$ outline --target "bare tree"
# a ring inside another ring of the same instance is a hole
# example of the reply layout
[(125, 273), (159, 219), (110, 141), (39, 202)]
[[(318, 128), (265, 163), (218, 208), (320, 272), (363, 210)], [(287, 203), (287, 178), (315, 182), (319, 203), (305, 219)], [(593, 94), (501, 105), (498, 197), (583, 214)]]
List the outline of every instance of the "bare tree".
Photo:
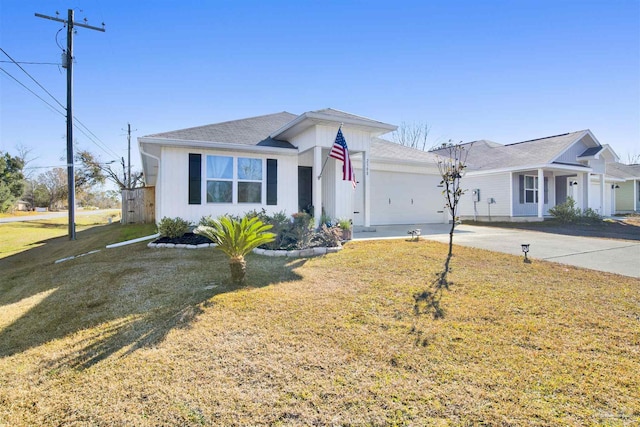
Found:
[(411, 122), (413, 123), (402, 122), (396, 131), (393, 132), (393, 141), (401, 145), (425, 151), (427, 148), (427, 142), (429, 134), (430, 134), (431, 126), (426, 123), (421, 123)]
[(640, 164), (640, 153), (635, 152), (631, 153), (632, 152), (627, 152), (626, 154), (626, 158), (623, 159), (622, 162), (629, 165)]
[(54, 168), (38, 175), (37, 181), (37, 185), (41, 192), (46, 195), (48, 207), (52, 210), (56, 207), (57, 203), (66, 199), (68, 191), (67, 182), (67, 174), (65, 168)]
[(443, 270), (438, 274), (436, 279), (429, 288), (420, 293), (414, 295), (415, 302), (414, 313), (431, 312), (435, 318), (444, 317), (445, 312), (440, 303), (443, 291), (449, 287), (447, 276), (450, 271), (450, 262), (453, 255), (453, 239), (455, 228), (459, 222), (458, 209), (461, 198), (465, 191), (460, 185), (466, 168), (467, 156), (473, 144), (452, 144), (450, 140), (449, 143), (442, 144), (435, 153), (437, 157), (437, 165), (441, 178), (442, 193), (445, 200), (445, 207), (451, 217), (451, 227), (449, 233), (449, 242), (448, 251)]
[(76, 158), (82, 163), (83, 167), (87, 174), (97, 181), (102, 182), (106, 179), (117, 185), (119, 189), (131, 189), (144, 186), (143, 176), (142, 172), (132, 172), (130, 181), (127, 178), (127, 174), (124, 162), (124, 158), (121, 159), (122, 171), (121, 173), (111, 167), (114, 162), (103, 163), (94, 155), (86, 150), (78, 152)]
[(442, 179), (440, 183), (443, 187), (442, 193), (445, 199), (445, 207), (451, 217), (451, 227), (449, 233), (449, 246), (446, 260), (443, 271), (440, 277), (440, 283), (446, 286), (446, 278), (449, 271), (449, 266), (452, 255), (453, 243), (453, 238), (456, 225), (459, 223), (458, 210), (460, 200), (465, 191), (461, 186), (461, 182), (466, 166), (468, 153), (472, 146), (472, 144), (450, 144), (439, 151), (443, 154), (438, 154), (437, 166)]

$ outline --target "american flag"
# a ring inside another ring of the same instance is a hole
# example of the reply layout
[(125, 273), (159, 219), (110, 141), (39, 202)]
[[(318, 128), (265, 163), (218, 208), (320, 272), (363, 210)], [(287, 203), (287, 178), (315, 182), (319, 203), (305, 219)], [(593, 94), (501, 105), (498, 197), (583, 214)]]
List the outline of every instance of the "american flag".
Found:
[(351, 181), (354, 189), (356, 188), (356, 180), (349, 154), (347, 144), (340, 129), (339, 129), (334, 143), (330, 152), (329, 156), (343, 162), (343, 180), (347, 180)]

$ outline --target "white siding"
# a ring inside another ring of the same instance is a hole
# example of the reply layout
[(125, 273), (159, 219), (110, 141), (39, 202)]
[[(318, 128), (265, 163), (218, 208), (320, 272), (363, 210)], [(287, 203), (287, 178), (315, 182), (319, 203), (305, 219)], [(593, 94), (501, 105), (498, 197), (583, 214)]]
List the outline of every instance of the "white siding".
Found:
[[(335, 141), (338, 129), (338, 125), (334, 126), (322, 125), (315, 125), (307, 129), (301, 133), (293, 137), (289, 142), (303, 152), (313, 148), (315, 146), (320, 146), (324, 148), (330, 148)], [(370, 146), (371, 136), (370, 132), (356, 129), (351, 129), (346, 125), (341, 129), (350, 151), (357, 152), (368, 150)]]
[(584, 142), (580, 140), (567, 149), (568, 150), (556, 159), (557, 162), (568, 163), (577, 163), (577, 157), (581, 155), (587, 148)]
[[(163, 147), (160, 165), (160, 171), (156, 193), (156, 201), (157, 205), (156, 220), (158, 221), (164, 217), (179, 217), (192, 222), (197, 222), (204, 216), (210, 215), (214, 217), (225, 214), (241, 215), (254, 209), (258, 210), (263, 208), (271, 213), (282, 211), (291, 214), (297, 211), (297, 156), (276, 155), (272, 154), (242, 153), (214, 150), (203, 150)], [(278, 190), (277, 205), (266, 206), (266, 163), (263, 167), (263, 204), (234, 203), (224, 204), (206, 203), (206, 155), (220, 155), (238, 157), (246, 157), (278, 160)], [(202, 171), (201, 204), (191, 206), (188, 202), (188, 153), (202, 154)]]
[(313, 149), (316, 144), (317, 137), (316, 132), (316, 127), (312, 126), (299, 134), (296, 135), (288, 141), (294, 146), (298, 148), (299, 152), (302, 152)]
[[(480, 217), (484, 220), (495, 217), (510, 217), (510, 205), (511, 201), (509, 191), (510, 172), (497, 174), (478, 176), (467, 176), (462, 178), (461, 183), (462, 187), (466, 192), (462, 197), (458, 212), (459, 216), (466, 218)], [(480, 193), (480, 201), (474, 204), (473, 189), (479, 189)], [(495, 203), (489, 204), (489, 199), (493, 199)]]

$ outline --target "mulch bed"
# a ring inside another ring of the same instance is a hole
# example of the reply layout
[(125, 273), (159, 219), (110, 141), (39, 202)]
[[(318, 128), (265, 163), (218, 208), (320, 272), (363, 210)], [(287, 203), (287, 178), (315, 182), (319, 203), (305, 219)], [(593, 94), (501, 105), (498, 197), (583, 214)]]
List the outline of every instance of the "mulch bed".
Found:
[(213, 242), (206, 237), (201, 235), (196, 234), (189, 232), (178, 238), (161, 237), (153, 241), (152, 243), (180, 244), (193, 245), (197, 245), (206, 243), (208, 244)]

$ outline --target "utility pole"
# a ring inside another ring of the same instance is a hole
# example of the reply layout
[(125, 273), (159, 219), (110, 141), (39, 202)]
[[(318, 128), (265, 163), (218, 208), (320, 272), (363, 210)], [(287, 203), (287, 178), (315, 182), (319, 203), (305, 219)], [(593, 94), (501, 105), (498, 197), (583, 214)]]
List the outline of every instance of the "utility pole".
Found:
[(131, 188), (131, 127), (129, 122), (128, 125), (128, 174), (127, 189), (130, 190)]
[[(128, 173), (129, 174), (125, 173), (125, 179), (124, 183), (126, 186), (127, 191), (132, 189), (131, 172), (131, 132), (132, 132), (130, 123), (127, 123), (127, 128), (128, 150)], [(124, 163), (123, 164), (123, 170), (124, 168)], [(124, 162), (124, 158), (123, 161)]]
[(105, 32), (104, 23), (102, 28), (90, 26), (85, 23), (74, 22), (74, 13), (73, 9), (68, 9), (68, 16), (67, 20), (35, 13), (36, 17), (52, 20), (57, 22), (61, 22), (67, 26), (67, 48), (66, 57), (67, 79), (67, 121), (66, 125), (67, 133), (67, 167), (68, 189), (68, 228), (69, 240), (76, 240), (75, 219), (75, 185), (74, 162), (73, 137), (73, 74), (73, 42), (74, 26), (82, 27), (98, 31)]

